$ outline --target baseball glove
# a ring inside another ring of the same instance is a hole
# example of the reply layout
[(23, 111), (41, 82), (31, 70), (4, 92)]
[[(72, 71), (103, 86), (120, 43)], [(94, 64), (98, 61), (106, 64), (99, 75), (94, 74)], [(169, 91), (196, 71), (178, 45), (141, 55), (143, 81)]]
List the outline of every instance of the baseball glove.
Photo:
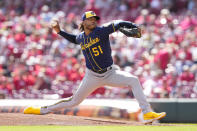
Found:
[(142, 38), (141, 37), (141, 29), (139, 28), (130, 28), (123, 27), (119, 28), (120, 33), (121, 32), (128, 37)]

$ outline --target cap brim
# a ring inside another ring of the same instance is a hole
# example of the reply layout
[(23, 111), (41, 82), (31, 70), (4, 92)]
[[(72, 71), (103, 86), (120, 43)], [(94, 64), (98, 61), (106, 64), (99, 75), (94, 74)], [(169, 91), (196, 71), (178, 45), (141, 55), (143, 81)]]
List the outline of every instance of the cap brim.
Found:
[(92, 16), (94, 17), (98, 20), (101, 18), (98, 16)]
[(89, 17), (83, 20), (83, 21), (89, 18), (95, 17), (97, 21), (98, 20), (101, 18), (98, 16), (92, 16), (90, 17)]

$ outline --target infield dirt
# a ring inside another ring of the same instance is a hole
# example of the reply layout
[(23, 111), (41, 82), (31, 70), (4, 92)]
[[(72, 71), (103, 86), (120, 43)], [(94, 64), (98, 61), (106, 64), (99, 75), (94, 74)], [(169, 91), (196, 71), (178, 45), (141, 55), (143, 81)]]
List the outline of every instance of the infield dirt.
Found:
[[(30, 115), (19, 113), (1, 113), (0, 116), (0, 125), (9, 125), (7, 126), (14, 125), (59, 125), (72, 126), (77, 125), (75, 126), (84, 125), (90, 126), (92, 125), (96, 126), (111, 125), (128, 125), (139, 126), (144, 125), (143, 123), (131, 121), (121, 120), (117, 120), (101, 118), (83, 117), (78, 116), (62, 115), (51, 114), (43, 115)], [(165, 124), (155, 123), (151, 125), (158, 126), (178, 126), (174, 124)], [(180, 126), (185, 126), (185, 124), (178, 124), (179, 127)]]

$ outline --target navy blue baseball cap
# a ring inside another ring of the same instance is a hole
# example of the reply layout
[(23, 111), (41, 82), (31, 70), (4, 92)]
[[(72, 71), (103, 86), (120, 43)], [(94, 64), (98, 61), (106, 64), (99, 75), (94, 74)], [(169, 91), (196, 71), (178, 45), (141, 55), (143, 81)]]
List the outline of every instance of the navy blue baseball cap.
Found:
[(82, 19), (83, 21), (87, 19), (88, 18), (95, 17), (98, 21), (100, 18), (100, 17), (96, 15), (96, 13), (92, 11), (88, 11), (86, 12), (82, 15)]

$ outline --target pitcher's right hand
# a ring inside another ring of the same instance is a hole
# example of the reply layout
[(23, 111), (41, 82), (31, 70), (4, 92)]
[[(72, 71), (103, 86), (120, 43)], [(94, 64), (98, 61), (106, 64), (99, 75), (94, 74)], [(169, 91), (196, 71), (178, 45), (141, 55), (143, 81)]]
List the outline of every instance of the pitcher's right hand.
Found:
[(51, 22), (51, 27), (54, 31), (55, 30), (56, 33), (58, 33), (62, 30), (60, 30), (59, 21), (57, 19), (53, 19)]

